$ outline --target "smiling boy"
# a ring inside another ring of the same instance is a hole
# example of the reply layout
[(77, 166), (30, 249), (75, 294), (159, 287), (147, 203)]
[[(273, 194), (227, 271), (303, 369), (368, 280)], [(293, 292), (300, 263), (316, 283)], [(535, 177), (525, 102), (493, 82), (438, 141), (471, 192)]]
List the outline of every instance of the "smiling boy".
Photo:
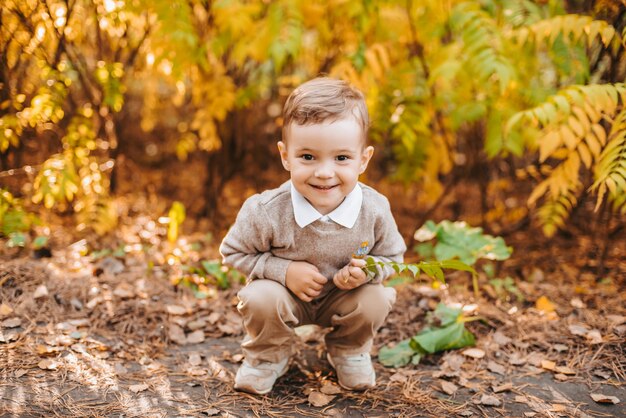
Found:
[(248, 276), (248, 283), (239, 293), (238, 311), (242, 314), (246, 336), (242, 344), (245, 359), (235, 378), (235, 388), (255, 394), (268, 394), (277, 379), (287, 371), (293, 345), (294, 327), (310, 323), (333, 328), (325, 337), (329, 363), (336, 369), (339, 385), (350, 390), (364, 390), (375, 385), (375, 374), (369, 353), (375, 333), (385, 320), (395, 300), (395, 290), (381, 286), (381, 282), (394, 271), (389, 268), (380, 268), (376, 276), (367, 275), (363, 269), (365, 256), (384, 262), (401, 262), (406, 248), (392, 215), (388, 200), (373, 189), (358, 182), (359, 175), (365, 171), (374, 151), (367, 143), (369, 118), (363, 94), (344, 81), (327, 78), (317, 78), (299, 86), (288, 98), (283, 110), (283, 139), (278, 145), (283, 166), (290, 174), (290, 180), (279, 187), (253, 196), (244, 202), (235, 222), (219, 247), (225, 264), (236, 268)]

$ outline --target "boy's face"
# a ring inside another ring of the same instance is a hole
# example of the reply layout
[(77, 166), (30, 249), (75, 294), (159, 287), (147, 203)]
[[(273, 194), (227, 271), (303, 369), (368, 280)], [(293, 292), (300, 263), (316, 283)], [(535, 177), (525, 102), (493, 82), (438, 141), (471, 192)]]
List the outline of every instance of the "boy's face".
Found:
[(278, 145), (283, 165), (290, 173), (292, 183), (296, 189), (301, 194), (323, 215), (330, 213), (341, 204), (345, 197), (353, 190), (357, 183), (359, 175), (364, 172), (373, 153), (373, 146), (365, 147), (362, 128), (356, 120), (349, 118), (326, 123), (307, 125), (292, 124), (288, 127), (286, 144), (279, 141)]

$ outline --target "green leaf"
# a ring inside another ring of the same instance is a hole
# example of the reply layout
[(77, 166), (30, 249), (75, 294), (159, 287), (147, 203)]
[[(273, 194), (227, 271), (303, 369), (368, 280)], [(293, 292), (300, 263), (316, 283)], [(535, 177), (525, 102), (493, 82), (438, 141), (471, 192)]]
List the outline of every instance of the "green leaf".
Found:
[(26, 235), (23, 233), (19, 232), (15, 232), (15, 233), (10, 234), (9, 239), (7, 245), (9, 248), (18, 247), (25, 247), (26, 243)]
[(32, 245), (34, 249), (40, 249), (47, 245), (49, 238), (46, 236), (37, 236), (33, 242), (33, 244)]
[(458, 322), (446, 327), (427, 330), (413, 337), (410, 344), (416, 351), (422, 350), (430, 354), (445, 350), (462, 348), (474, 344), (475, 340), (473, 335), (466, 330), (463, 323)]
[(459, 318), (462, 314), (462, 309), (451, 307), (446, 305), (440, 302), (432, 315), (440, 321), (441, 327), (445, 327), (452, 324), (457, 322)]
[[(391, 348), (387, 346), (380, 348), (378, 355), (378, 359), (383, 366), (392, 367), (398, 367), (407, 365), (409, 362), (413, 361), (415, 356), (419, 356), (410, 345), (410, 339), (405, 339)], [(416, 361), (419, 362), (419, 357)]]
[(437, 260), (449, 260), (457, 258), (467, 266), (450, 264), (441, 267), (448, 268), (454, 268), (468, 271), (468, 265), (472, 265), (479, 259), (502, 260), (509, 258), (512, 251), (510, 247), (507, 247), (504, 241), (501, 237), (495, 237), (488, 235), (482, 233), (482, 228), (472, 227), (464, 222), (452, 222), (445, 220), (436, 225), (429, 221), (415, 233), (415, 238), (418, 239), (418, 235), (426, 237), (428, 233), (434, 233), (437, 240), (434, 250), (435, 256)]

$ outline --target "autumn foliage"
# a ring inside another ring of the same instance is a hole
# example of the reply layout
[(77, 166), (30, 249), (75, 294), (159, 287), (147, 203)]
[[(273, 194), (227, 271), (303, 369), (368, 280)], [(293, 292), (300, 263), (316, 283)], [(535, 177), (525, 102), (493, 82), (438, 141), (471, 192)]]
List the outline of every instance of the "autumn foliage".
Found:
[[(495, 1), (298, 1), (115, 0), (29, 1), (6, 0), (0, 8), (0, 179), (3, 184), (0, 212), (3, 236), (33, 227), (26, 206), (75, 214), (79, 226), (104, 234), (116, 225), (115, 186), (117, 164), (135, 148), (143, 149), (147, 164), (157, 154), (174, 155), (182, 161), (203, 155), (206, 168), (203, 190), (206, 200), (203, 214), (214, 213), (221, 188), (237, 171), (245, 155), (271, 146), (279, 134), (281, 102), (296, 84), (322, 73), (348, 80), (365, 92), (372, 119), (371, 138), (383, 150), (385, 175), (409, 183), (418, 183), (423, 191), (413, 205), (422, 212), (434, 207), (455, 183), (470, 175), (480, 189), (483, 224), (507, 211), (517, 213), (508, 222), (527, 216), (535, 217), (548, 237), (567, 224), (569, 215), (584, 201), (594, 198), (597, 217), (626, 214), (626, 94), (624, 62), (623, 7), (617, 2), (596, 0), (594, 8), (584, 9), (564, 0), (533, 2), (517, 0)], [(525, 201), (508, 208), (486, 196), (504, 180), (509, 183), (530, 182)]]

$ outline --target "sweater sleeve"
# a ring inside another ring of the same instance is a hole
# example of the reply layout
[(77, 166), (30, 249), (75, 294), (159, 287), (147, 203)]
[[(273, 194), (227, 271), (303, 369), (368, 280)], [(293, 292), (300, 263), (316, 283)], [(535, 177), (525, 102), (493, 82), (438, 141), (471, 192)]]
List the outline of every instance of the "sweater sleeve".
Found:
[[(385, 197), (381, 212), (375, 222), (375, 235), (376, 239), (375, 244), (368, 255), (378, 262), (388, 263), (391, 262), (402, 263), (404, 259), (404, 254), (407, 249), (403, 238), (399, 232), (395, 221), (392, 214), (388, 200)], [(385, 267), (377, 266), (378, 273), (373, 276), (370, 282), (379, 283), (396, 272), (391, 266), (386, 265)]]
[(265, 209), (260, 203), (258, 195), (250, 198), (244, 203), (233, 225), (226, 235), (221, 244), (219, 250), (222, 256), (223, 264), (235, 268), (247, 276), (248, 281), (259, 279), (271, 279), (285, 286), (286, 273), (290, 260), (274, 256), (271, 251), (271, 247), (273, 239), (273, 225)]

